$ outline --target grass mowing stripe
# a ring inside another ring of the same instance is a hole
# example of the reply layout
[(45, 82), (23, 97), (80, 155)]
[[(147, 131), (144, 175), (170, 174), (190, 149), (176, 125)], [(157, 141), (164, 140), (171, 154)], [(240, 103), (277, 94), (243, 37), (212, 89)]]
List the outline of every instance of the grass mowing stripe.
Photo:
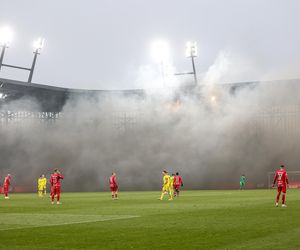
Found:
[[(126, 219), (130, 219), (140, 217), (136, 215), (86, 215), (64, 214), (20, 214), (12, 213), (10, 214), (6, 214), (5, 217), (0, 218), (0, 227), (1, 225), (0, 231), (4, 231), (18, 229), (37, 228), (42, 227), (59, 226), (64, 225), (79, 224), (99, 222), (105, 221)], [(19, 226), (13, 226), (17, 224)]]

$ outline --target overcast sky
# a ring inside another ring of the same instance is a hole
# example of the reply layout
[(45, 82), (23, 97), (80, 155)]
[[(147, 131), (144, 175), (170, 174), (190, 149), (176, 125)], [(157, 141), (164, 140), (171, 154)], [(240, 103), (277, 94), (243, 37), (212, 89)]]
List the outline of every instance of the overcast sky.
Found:
[[(1, 4), (0, 26), (9, 25), (14, 31), (14, 39), (5, 57), (5, 62), (28, 67), (32, 60), (32, 40), (39, 36), (45, 37), (46, 41), (44, 49), (38, 60), (33, 82), (75, 88), (108, 89), (144, 88), (144, 79), (157, 70), (157, 66), (151, 57), (150, 52), (151, 43), (157, 39), (165, 39), (170, 44), (173, 64), (178, 72), (190, 70), (190, 61), (184, 57), (185, 43), (189, 40), (198, 41), (199, 55), (196, 61), (197, 70), (201, 76), (210, 70), (221, 71), (225, 60), (228, 67), (217, 80), (224, 81), (252, 81), (250, 80), (296, 78), (300, 77), (300, 2), (295, 0), (157, 0), (45, 0), (0, 0)], [(0, 72), (0, 77), (27, 80), (27, 72), (6, 69)]]

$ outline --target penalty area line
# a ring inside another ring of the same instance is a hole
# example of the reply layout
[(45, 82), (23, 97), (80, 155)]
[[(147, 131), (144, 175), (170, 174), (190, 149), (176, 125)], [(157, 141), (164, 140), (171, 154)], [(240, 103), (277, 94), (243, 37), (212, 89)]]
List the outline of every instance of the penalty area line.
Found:
[(69, 222), (59, 223), (43, 225), (29, 226), (25, 226), (9, 228), (0, 228), (0, 232), (1, 231), (17, 230), (24, 229), (40, 228), (47, 227), (62, 226), (67, 225), (82, 224), (100, 222), (111, 221), (115, 220), (130, 219), (138, 218), (141, 216), (129, 215), (127, 216), (123, 216), (112, 218), (106, 218), (90, 220), (81, 221)]

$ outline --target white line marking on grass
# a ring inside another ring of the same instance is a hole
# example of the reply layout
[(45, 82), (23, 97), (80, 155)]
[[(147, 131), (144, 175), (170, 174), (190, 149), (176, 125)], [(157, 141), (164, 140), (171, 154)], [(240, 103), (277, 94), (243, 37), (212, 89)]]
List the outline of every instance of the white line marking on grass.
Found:
[[(15, 227), (7, 228), (0, 228), (0, 231), (16, 230), (23, 229), (39, 228), (46, 227), (58, 226), (69, 225), (80, 224), (91, 223), (109, 221), (115, 220), (130, 219), (137, 218), (141, 216), (133, 215), (86, 215), (87, 216), (85, 217), (93, 216), (97, 217), (102, 216), (103, 218), (97, 218), (88, 220), (68, 222), (62, 222), (50, 224), (38, 225), (32, 225)], [(17, 214), (20, 215), (25, 215), (44, 216), (51, 215), (51, 217), (55, 218), (55, 215), (64, 216), (64, 214)], [(85, 216), (85, 215), (75, 215), (65, 214), (66, 217), (71, 216), (76, 217), (76, 216), (80, 217)], [(14, 225), (12, 224), (5, 224), (8, 225)], [(10, 214), (8, 215), (12, 215), (14, 214)], [(106, 217), (108, 217), (109, 218), (104, 218)], [(3, 227), (3, 223), (2, 225), (0, 224)]]

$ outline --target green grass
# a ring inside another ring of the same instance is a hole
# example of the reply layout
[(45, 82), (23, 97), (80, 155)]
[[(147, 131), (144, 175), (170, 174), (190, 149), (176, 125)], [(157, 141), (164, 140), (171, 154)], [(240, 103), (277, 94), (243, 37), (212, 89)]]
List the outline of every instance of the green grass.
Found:
[(62, 205), (51, 205), (48, 197), (38, 198), (36, 194), (11, 194), (11, 200), (5, 200), (1, 196), (0, 205), (0, 249), (95, 249), (248, 249), (300, 249), (300, 190), (288, 190), (287, 201), (288, 208), (274, 207), (275, 190), (248, 190), (242, 191), (237, 190), (233, 191), (183, 191), (181, 197), (172, 201), (158, 201), (159, 192), (125, 192), (120, 194), (120, 200), (112, 201), (109, 193), (62, 193)]

